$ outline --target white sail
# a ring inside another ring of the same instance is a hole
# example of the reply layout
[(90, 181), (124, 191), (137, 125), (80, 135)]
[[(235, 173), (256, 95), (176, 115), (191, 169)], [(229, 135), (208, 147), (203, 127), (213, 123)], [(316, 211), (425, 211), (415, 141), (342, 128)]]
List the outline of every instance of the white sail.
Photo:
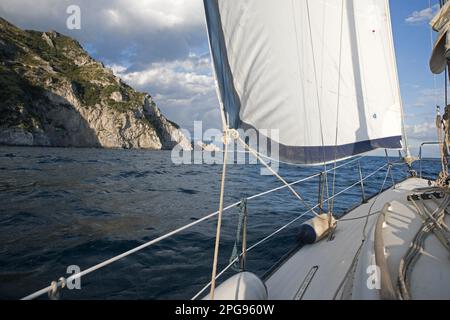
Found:
[(302, 164), (315, 164), (346, 158), (378, 148), (401, 148), (402, 132), (402, 110), (388, 4), (387, 0), (204, 0), (211, 49), (224, 117), (231, 128), (279, 129), (278, 143), (281, 159)]

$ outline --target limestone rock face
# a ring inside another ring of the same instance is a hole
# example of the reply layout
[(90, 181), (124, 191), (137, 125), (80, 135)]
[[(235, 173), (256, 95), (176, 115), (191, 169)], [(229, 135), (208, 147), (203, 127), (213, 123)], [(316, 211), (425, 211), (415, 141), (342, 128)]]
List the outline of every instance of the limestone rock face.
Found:
[(102, 64), (90, 57), (77, 41), (53, 31), (49, 32), (25, 31), (18, 28), (0, 18), (0, 144), (8, 145), (74, 147), (137, 148), (157, 150), (162, 149), (170, 149), (179, 144), (186, 150), (192, 150), (191, 142), (183, 135), (178, 126), (164, 117), (152, 99), (150, 95), (136, 91), (124, 83)]
[(176, 124), (170, 121), (163, 116), (159, 109), (153, 101), (151, 97), (147, 95), (145, 98), (144, 109), (144, 114), (148, 119), (152, 119), (151, 121), (156, 130), (160, 133), (160, 138), (163, 144), (163, 149), (172, 149), (174, 146), (179, 144), (184, 150), (192, 150), (192, 145), (190, 141), (184, 135)]

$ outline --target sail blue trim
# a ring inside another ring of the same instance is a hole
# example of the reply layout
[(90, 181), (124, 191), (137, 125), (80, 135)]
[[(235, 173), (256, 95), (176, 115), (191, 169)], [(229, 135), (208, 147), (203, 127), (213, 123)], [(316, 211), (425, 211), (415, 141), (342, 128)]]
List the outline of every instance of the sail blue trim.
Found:
[[(336, 159), (338, 160), (350, 158), (359, 155), (378, 149), (402, 149), (402, 136), (394, 136), (370, 140), (360, 141), (353, 143), (335, 146), (288, 146), (275, 142), (268, 137), (264, 136), (263, 137), (259, 131), (259, 138), (263, 138), (264, 143), (268, 145), (258, 148), (263, 150), (267, 150), (266, 156), (269, 158), (295, 164), (316, 165), (332, 162)], [(250, 129), (257, 130), (248, 124), (243, 123), (242, 127), (246, 130)], [(278, 146), (278, 154), (273, 154), (272, 149), (273, 144)], [(258, 138), (258, 146), (260, 140)]]
[(280, 160), (300, 164), (307, 164), (309, 165), (326, 163), (334, 161), (336, 159), (343, 159), (348, 158), (369, 152), (378, 149), (401, 149), (402, 147), (401, 141), (403, 137), (399, 136), (392, 137), (388, 137), (379, 139), (363, 141), (339, 146), (311, 147), (300, 147), (286, 146), (279, 144), (279, 156)]
[[(227, 51), (220, 14), (218, 0), (204, 0), (204, 4), (209, 38), (216, 77), (220, 93), (220, 97), (224, 106), (225, 118), (229, 127), (236, 129), (240, 128), (249, 129), (256, 129), (251, 126), (242, 122), (239, 116), (241, 105), (240, 99), (234, 87), (233, 75), (228, 60)], [(297, 164), (314, 165), (330, 162), (336, 159), (344, 159), (371, 151), (379, 148), (394, 149), (402, 149), (401, 136), (395, 136), (378, 139), (363, 141), (337, 146), (310, 146), (306, 147), (302, 146), (286, 146), (278, 143), (279, 151), (279, 160)], [(267, 156), (272, 159), (270, 148), (273, 142), (267, 137), (268, 144), (267, 147), (268, 152)]]

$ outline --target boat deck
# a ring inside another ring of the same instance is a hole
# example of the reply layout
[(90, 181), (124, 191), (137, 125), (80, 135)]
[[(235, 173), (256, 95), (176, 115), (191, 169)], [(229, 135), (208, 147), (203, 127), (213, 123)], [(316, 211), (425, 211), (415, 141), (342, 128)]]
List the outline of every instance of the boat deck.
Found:
[[(285, 300), (316, 299), (320, 300), (337, 299), (380, 299), (380, 294), (376, 287), (369, 288), (368, 282), (372, 271), (367, 268), (374, 265), (374, 231), (379, 215), (375, 214), (369, 217), (366, 229), (367, 240), (362, 245), (364, 225), (367, 219), (358, 219), (339, 223), (334, 235), (334, 239), (330, 241), (325, 239), (318, 243), (304, 247), (294, 254), (267, 278), (266, 283), (270, 299), (277, 300), (281, 299)], [(409, 248), (411, 242), (422, 224), (422, 219), (418, 214), (412, 203), (406, 199), (417, 189), (428, 188), (428, 181), (416, 178), (410, 178), (372, 199), (348, 213), (344, 219), (348, 219), (366, 216), (372, 204), (372, 213), (381, 212), (386, 202), (391, 204), (386, 216), (386, 220), (383, 224), (383, 235), (386, 258), (393, 285), (396, 286), (400, 260)], [(431, 235), (425, 240), (425, 251), (417, 262), (412, 272), (411, 293), (413, 299), (450, 299), (450, 262), (448, 252), (435, 236)], [(438, 208), (437, 200), (426, 200), (426, 205), (432, 208)], [(450, 222), (448, 214), (446, 224)], [(357, 255), (359, 249), (361, 254)]]

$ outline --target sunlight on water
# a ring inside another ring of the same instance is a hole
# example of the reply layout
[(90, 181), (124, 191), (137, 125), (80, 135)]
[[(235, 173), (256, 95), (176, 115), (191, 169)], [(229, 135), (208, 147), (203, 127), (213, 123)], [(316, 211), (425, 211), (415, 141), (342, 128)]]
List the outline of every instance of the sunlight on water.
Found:
[[(62, 276), (66, 276), (66, 266), (77, 265), (85, 269), (217, 210), (221, 167), (202, 165), (172, 166), (169, 152), (158, 152), (123, 150), (29, 148), (1, 147), (0, 155), (0, 298), (17, 299), (45, 286)], [(210, 220), (82, 279), (82, 290), (63, 291), (63, 299), (159, 299), (190, 298), (209, 281), (215, 232), (215, 220)], [(249, 202), (248, 245), (258, 241), (304, 212), (305, 208), (287, 190), (283, 190)], [(282, 185), (273, 177), (259, 176), (259, 166), (230, 166), (226, 187), (226, 203), (230, 204), (255, 194)], [(300, 225), (300, 221), (249, 254), (248, 269), (262, 275), (296, 244), (296, 229)], [(228, 264), (235, 238), (238, 210), (227, 211), (224, 217), (220, 262), (221, 267)], [(336, 186), (337, 193), (359, 180), (357, 165), (349, 165), (338, 172)], [(341, 214), (361, 201), (361, 193), (358, 186), (336, 200), (336, 213)], [(282, 166), (279, 173), (290, 182), (315, 173), (319, 169)], [(295, 187), (313, 206), (317, 203), (318, 178)], [(385, 170), (366, 181), (366, 194), (371, 195), (378, 192), (385, 176)], [(367, 174), (386, 163), (386, 158), (368, 157), (362, 160), (363, 173)], [(430, 161), (424, 167), (426, 176), (434, 176), (439, 168), (438, 162)], [(399, 181), (407, 176), (404, 167), (395, 167), (395, 178)]]

